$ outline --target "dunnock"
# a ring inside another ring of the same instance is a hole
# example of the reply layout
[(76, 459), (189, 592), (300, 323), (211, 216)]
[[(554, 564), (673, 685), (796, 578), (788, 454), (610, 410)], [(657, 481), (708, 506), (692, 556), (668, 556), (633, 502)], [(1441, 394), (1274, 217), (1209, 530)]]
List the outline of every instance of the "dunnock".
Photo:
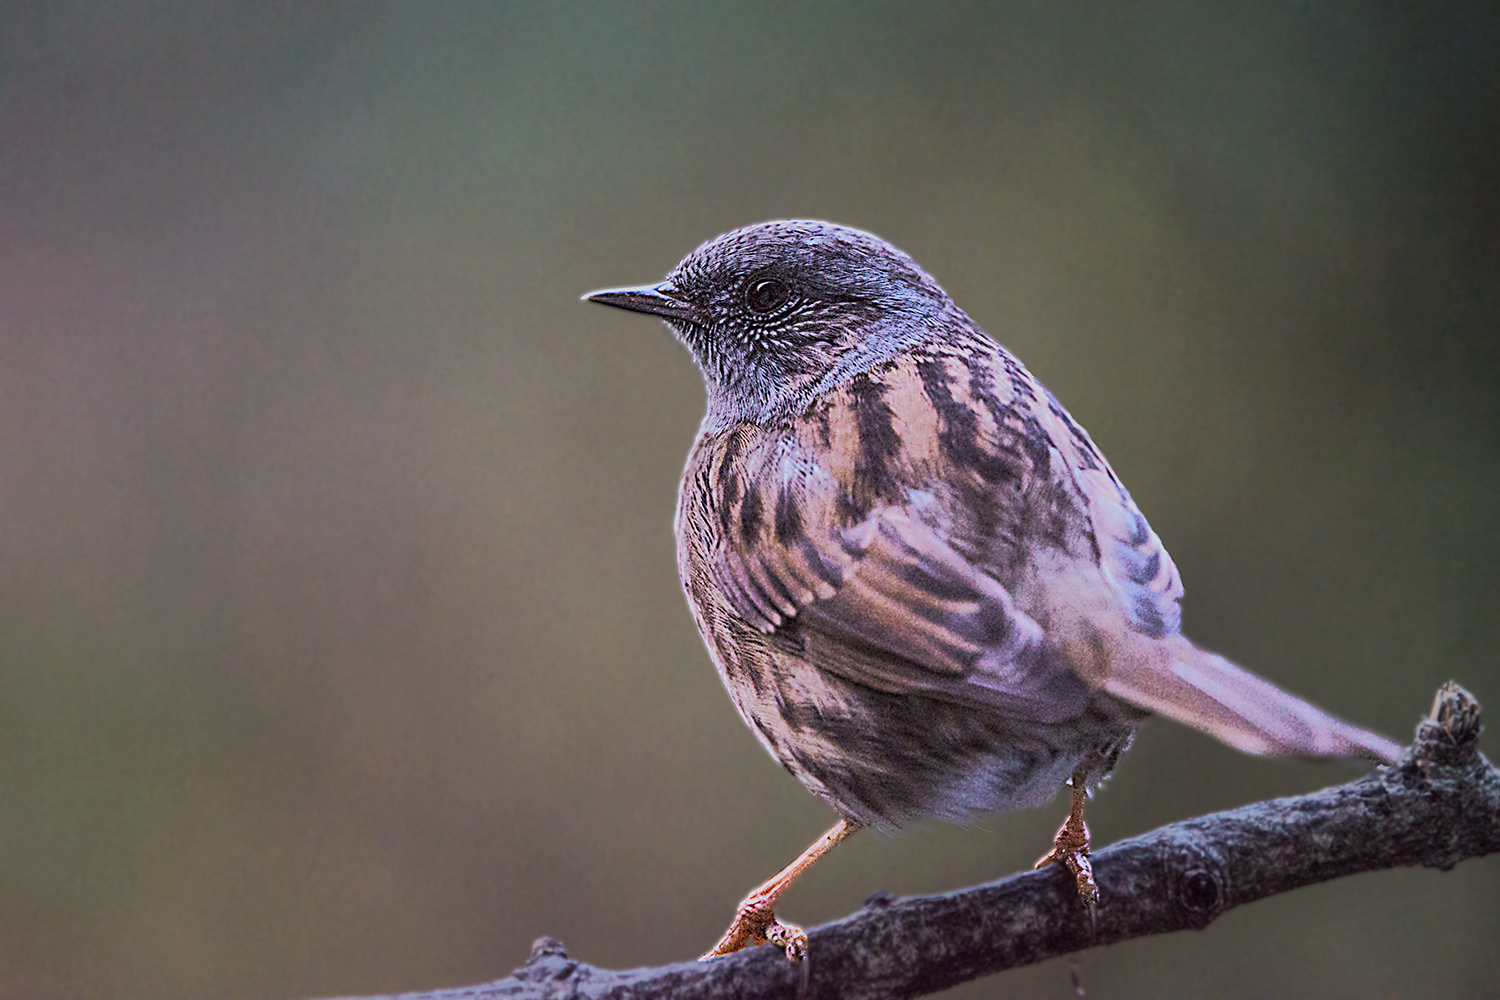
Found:
[(1060, 861), (1072, 871), (1085, 904), (1097, 901), (1082, 814), (1086, 794), (1110, 772), (1148, 712), (1159, 712), (1251, 754), (1351, 755), (1391, 762), (1399, 750), (1393, 742), (1339, 721), (1179, 635), (1181, 582), (1173, 561), (1087, 433), (1015, 357), (984, 333), (908, 255), (868, 233), (818, 221), (777, 221), (737, 230), (703, 244), (656, 285), (590, 293), (587, 300), (660, 316), (691, 351), (706, 381), (708, 408), (682, 479), (675, 524), (680, 576), (700, 632), (737, 709), (774, 757), (842, 816), (839, 823), (782, 872), (746, 897), (727, 933), (706, 958), (772, 939), (795, 960), (806, 954), (806, 935), (774, 917), (776, 898), (819, 856), (864, 825), (889, 830), (923, 814), (960, 822), (989, 811), (1037, 806), (1071, 783), (1072, 812), (1039, 866)]

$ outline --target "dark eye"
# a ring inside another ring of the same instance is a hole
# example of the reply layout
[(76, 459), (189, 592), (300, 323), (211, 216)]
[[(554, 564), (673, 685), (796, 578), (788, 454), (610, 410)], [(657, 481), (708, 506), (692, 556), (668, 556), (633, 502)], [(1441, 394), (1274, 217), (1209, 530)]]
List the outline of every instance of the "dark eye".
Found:
[(784, 304), (790, 296), (790, 290), (787, 284), (779, 279), (770, 278), (752, 281), (746, 292), (746, 304), (751, 311), (759, 313), (769, 312)]

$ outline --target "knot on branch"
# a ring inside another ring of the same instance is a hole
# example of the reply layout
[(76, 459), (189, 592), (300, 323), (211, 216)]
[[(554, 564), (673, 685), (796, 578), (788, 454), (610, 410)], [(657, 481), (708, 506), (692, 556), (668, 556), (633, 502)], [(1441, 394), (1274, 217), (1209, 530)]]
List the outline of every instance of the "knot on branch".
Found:
[(1193, 835), (1183, 836), (1162, 837), (1158, 845), (1158, 858), (1177, 913), (1183, 924), (1194, 929), (1202, 929), (1232, 905), (1229, 869), (1220, 852)]

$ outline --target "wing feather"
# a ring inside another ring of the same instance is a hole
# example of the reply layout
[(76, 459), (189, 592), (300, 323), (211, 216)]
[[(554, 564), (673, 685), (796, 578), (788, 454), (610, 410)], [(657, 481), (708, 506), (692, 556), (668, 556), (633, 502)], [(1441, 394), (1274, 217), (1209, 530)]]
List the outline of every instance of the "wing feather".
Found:
[(1155, 638), (1178, 634), (1181, 621), (1180, 601), (1185, 591), (1176, 566), (1162, 543), (1085, 430), (1076, 423), (1056, 399), (1038, 384), (1046, 409), (1045, 415), (1051, 438), (1086, 501), (1098, 549), (1101, 568), (1121, 600), (1132, 628)]
[[(901, 509), (883, 508), (853, 528), (832, 532), (820, 545), (808, 538), (797, 548), (764, 543), (748, 554), (726, 553), (720, 583), (740, 614), (767, 633), (784, 631), (795, 617), (797, 630), (814, 662), (850, 680), (893, 693), (919, 693), (997, 708), (1017, 717), (1049, 723), (1077, 716), (1083, 710), (1092, 688), (1047, 649), (1042, 627), (1017, 608), (1006, 589), (947, 545), (930, 527)], [(804, 583), (809, 575), (824, 588), (822, 596)], [(829, 581), (835, 566), (840, 584), (835, 588)]]

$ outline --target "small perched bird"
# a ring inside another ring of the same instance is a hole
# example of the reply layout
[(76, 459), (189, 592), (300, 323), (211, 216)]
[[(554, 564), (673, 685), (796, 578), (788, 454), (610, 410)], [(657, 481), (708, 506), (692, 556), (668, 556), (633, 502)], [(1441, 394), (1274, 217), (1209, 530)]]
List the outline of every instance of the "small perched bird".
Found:
[(1339, 721), (1179, 635), (1182, 582), (1170, 556), (1088, 434), (1020, 361), (988, 336), (910, 256), (869, 233), (819, 221), (775, 221), (736, 230), (701, 245), (655, 285), (592, 292), (589, 301), (661, 317), (691, 352), (706, 382), (708, 407), (681, 482), (675, 525), (679, 573), (698, 628), (738, 711), (772, 755), (843, 818), (798, 859), (744, 899), (729, 929), (705, 959), (771, 940), (796, 961), (806, 955), (806, 933), (774, 918), (777, 897), (819, 856), (865, 825), (889, 831), (920, 815), (961, 822), (990, 811), (1038, 806), (1071, 783), (1072, 809), (1042, 865), (1059, 862), (1071, 869), (1084, 904), (1097, 901), (1083, 811), (1086, 794), (1111, 772), (1145, 715), (1157, 711), (1249, 754), (1353, 755), (1390, 763), (1400, 749), (1393, 742)]

